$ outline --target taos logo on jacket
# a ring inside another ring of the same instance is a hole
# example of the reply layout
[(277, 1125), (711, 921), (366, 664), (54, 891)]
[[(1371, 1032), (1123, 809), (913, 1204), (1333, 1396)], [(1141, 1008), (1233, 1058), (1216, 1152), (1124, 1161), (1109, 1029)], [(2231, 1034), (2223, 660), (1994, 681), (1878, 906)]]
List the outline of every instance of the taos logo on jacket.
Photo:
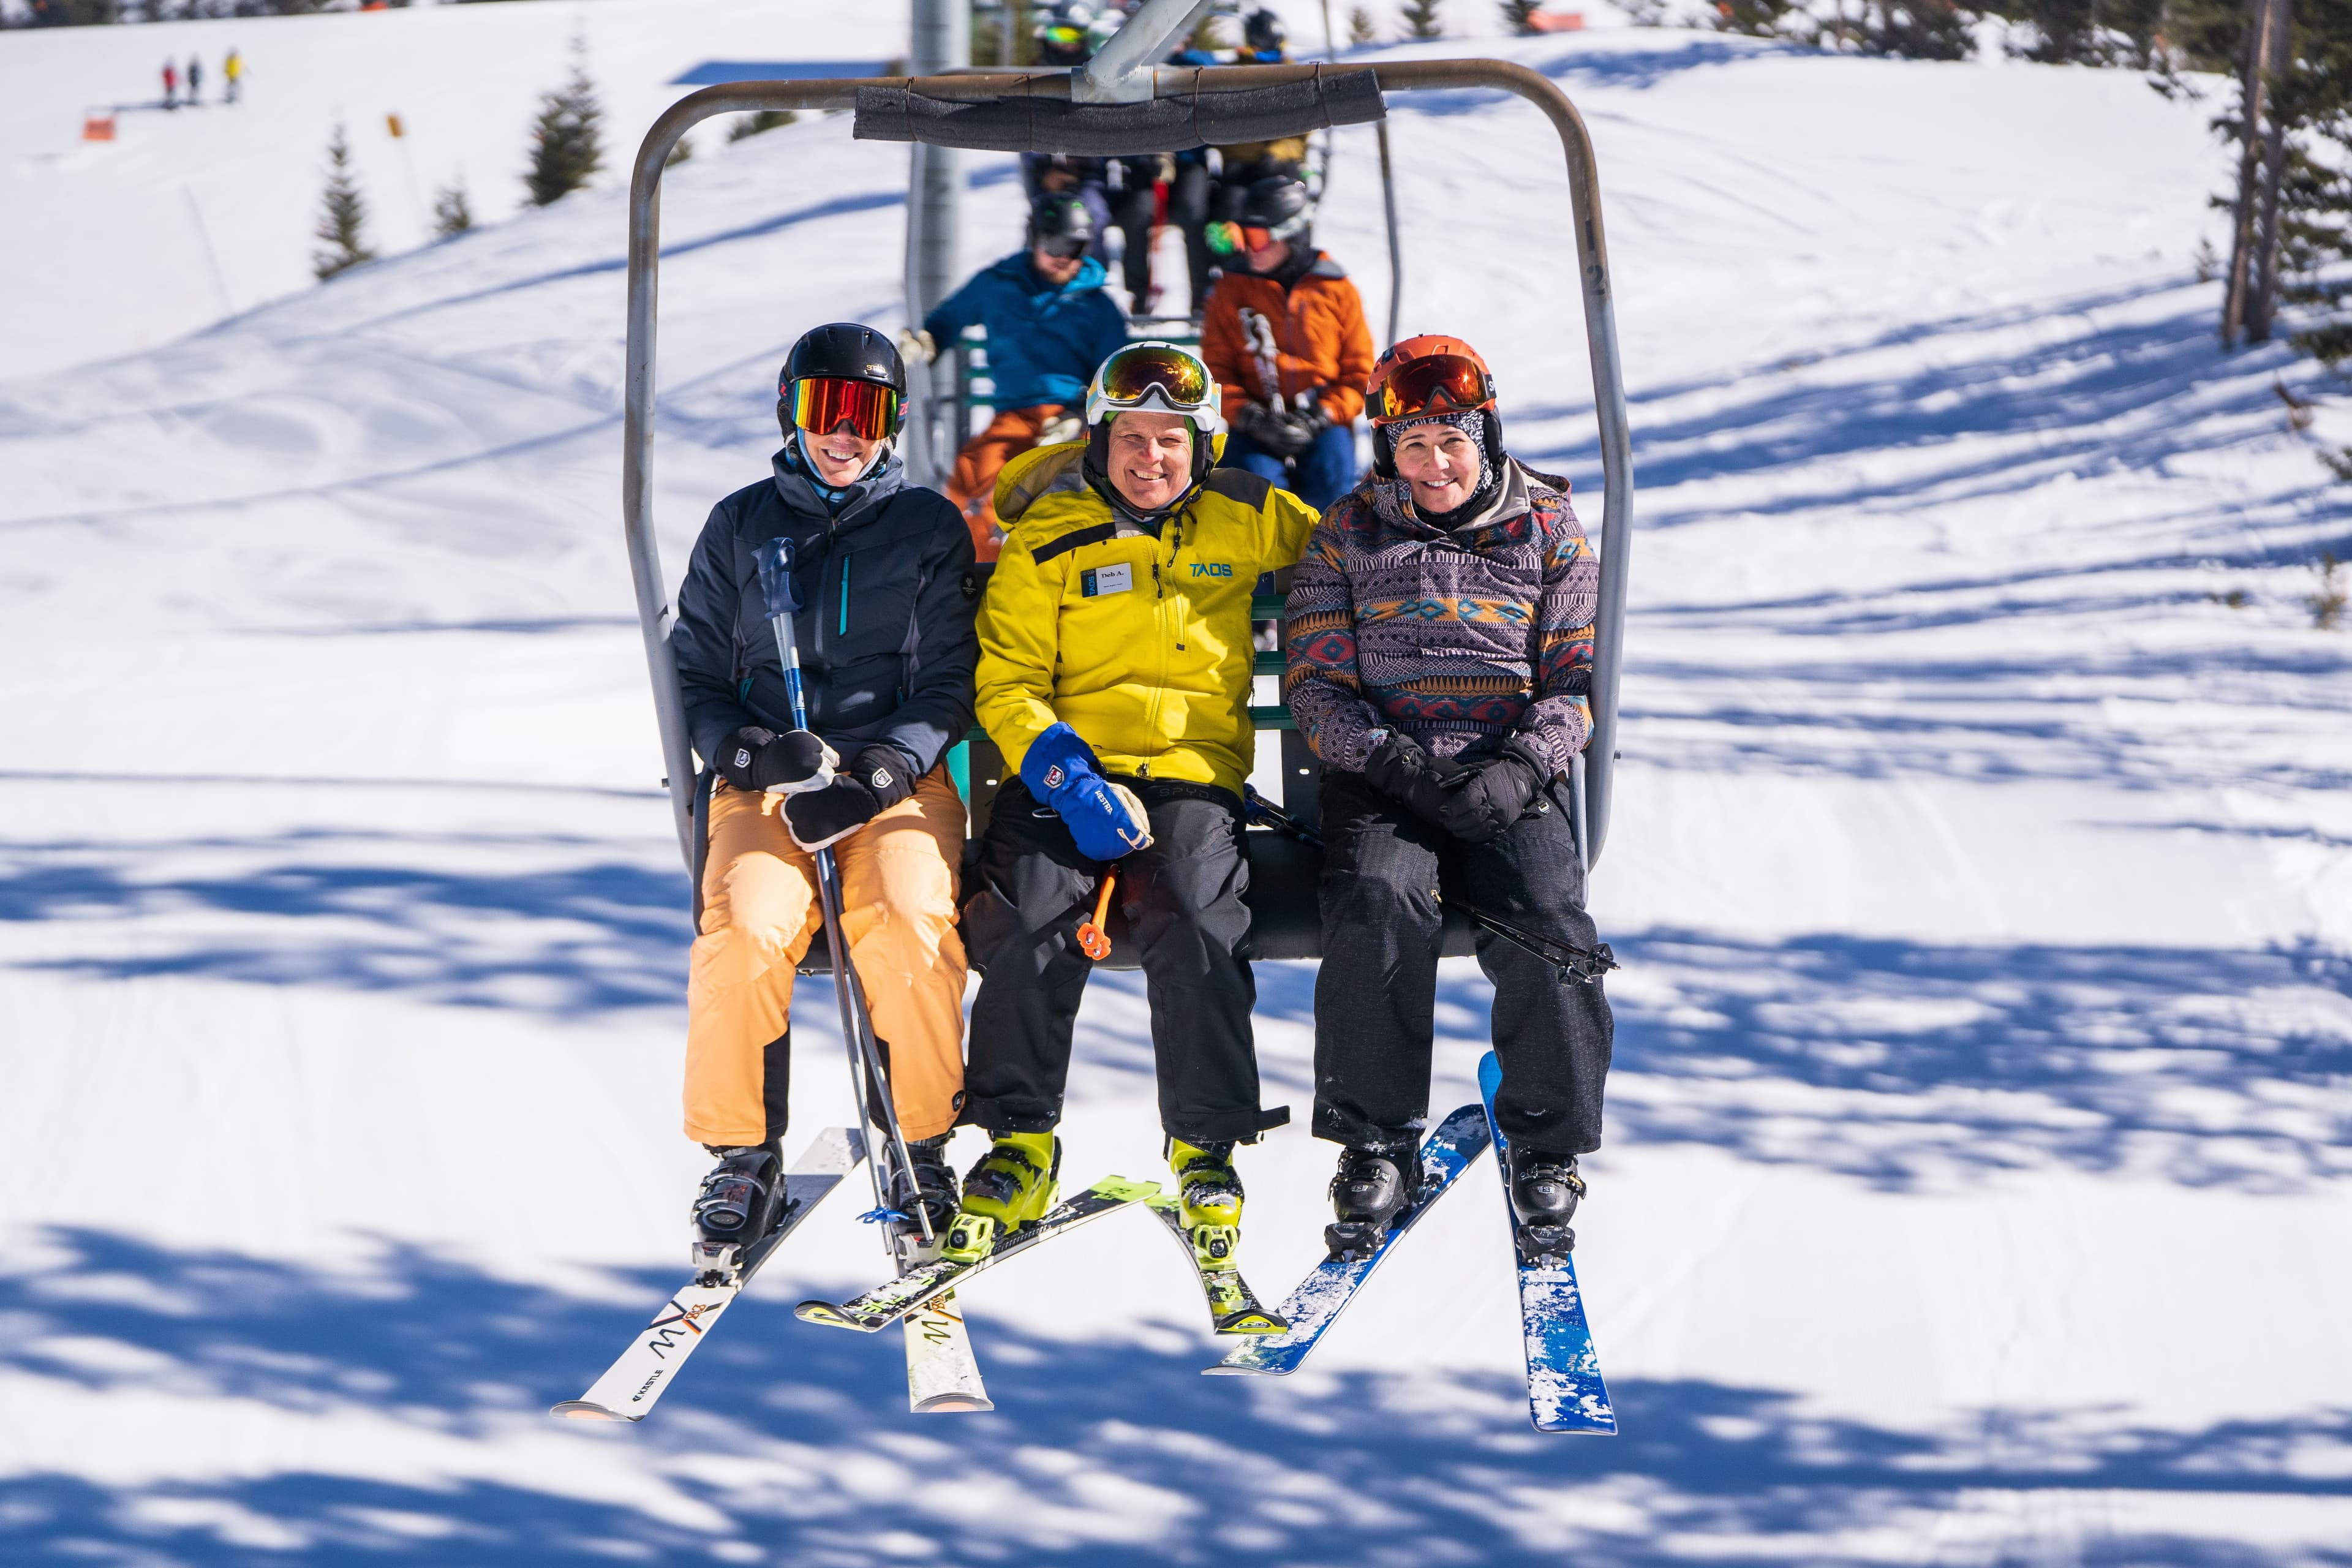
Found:
[(1192, 575), (1196, 578), (1211, 577), (1230, 579), (1233, 575), (1231, 563), (1192, 563)]

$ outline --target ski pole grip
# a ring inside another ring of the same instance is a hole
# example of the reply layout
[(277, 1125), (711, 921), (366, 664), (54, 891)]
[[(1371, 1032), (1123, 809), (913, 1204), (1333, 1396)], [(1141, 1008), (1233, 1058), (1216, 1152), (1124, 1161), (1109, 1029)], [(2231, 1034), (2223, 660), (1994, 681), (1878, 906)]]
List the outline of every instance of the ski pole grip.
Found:
[(772, 620), (793, 616), (802, 608), (798, 586), (793, 575), (794, 554), (792, 540), (781, 537), (763, 542), (755, 551), (761, 586), (767, 614)]

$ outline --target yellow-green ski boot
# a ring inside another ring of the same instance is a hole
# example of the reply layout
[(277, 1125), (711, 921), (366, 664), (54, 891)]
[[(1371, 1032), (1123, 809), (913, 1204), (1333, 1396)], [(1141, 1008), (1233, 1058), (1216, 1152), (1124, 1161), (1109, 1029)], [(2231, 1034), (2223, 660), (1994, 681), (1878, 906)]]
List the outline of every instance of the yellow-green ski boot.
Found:
[(1179, 1181), (1180, 1216), (1202, 1270), (1223, 1270), (1234, 1268), (1244, 1193), (1231, 1163), (1232, 1142), (1216, 1142), (1196, 1146), (1172, 1137), (1170, 1142), (1170, 1163)]
[(950, 1262), (971, 1263), (987, 1257), (1001, 1241), (1036, 1221), (1052, 1207), (1057, 1195), (1060, 1145), (1054, 1133), (996, 1133), (992, 1149), (966, 1175), (960, 1208), (949, 1227), (940, 1256)]

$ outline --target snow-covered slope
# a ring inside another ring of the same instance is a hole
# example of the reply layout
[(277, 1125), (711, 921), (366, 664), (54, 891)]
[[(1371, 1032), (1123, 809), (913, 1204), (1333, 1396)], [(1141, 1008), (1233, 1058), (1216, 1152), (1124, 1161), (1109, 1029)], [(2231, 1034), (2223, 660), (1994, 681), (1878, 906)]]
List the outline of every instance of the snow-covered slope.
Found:
[[(2310, 626), (2317, 551), (2347, 551), (2345, 510), (2272, 388), (2311, 380), (2281, 352), (2220, 356), (2192, 261), (2221, 164), (2201, 120), (2121, 74), (1832, 59), (1686, 33), (1623, 31), (1495, 46), (1559, 79), (1598, 137), (1641, 473), (1621, 806), (1594, 904), (1620, 953), (1618, 1068), (1579, 1257), (1625, 1434), (1611, 1443), (1540, 1439), (1525, 1429), (1500, 1208), (1483, 1172), (1425, 1226), (1297, 1380), (1218, 1380), (1180, 1258), (1146, 1221), (1111, 1220), (965, 1292), (997, 1415), (908, 1417), (896, 1346), (799, 1325), (789, 1301), (873, 1277), (880, 1252), (846, 1205), (813, 1221), (646, 1426), (548, 1424), (675, 1281), (698, 1153), (675, 1129), (686, 921), (616, 521), (622, 206), (607, 189), (357, 273), (137, 356), (0, 385), (0, 1012), (11, 1072), (0, 1107), (0, 1554), (11, 1561), (1643, 1563), (2341, 1563), (2352, 1529), (2352, 1394), (2336, 1307), (2352, 1283), (2352, 644)], [(814, 321), (895, 318), (904, 151), (855, 143), (835, 120), (698, 155), (666, 195), (658, 516), (671, 576), (708, 502), (762, 469), (778, 357)], [(1457, 330), (1495, 358), (1517, 447), (1598, 486), (1558, 159), (1532, 110), (1464, 94), (1396, 107), (1410, 329)], [(1072, 1169), (1152, 1174), (1158, 1152), (1140, 986), (1114, 974), (1091, 992), (1066, 1131)], [(1251, 1277), (1274, 1296), (1315, 1256), (1329, 1152), (1294, 1126), (1245, 1154)], [(1320, 235), (1387, 306), (1370, 138), (1345, 132)], [(1262, 965), (1260, 1026), (1272, 1098), (1309, 1102), (1311, 972)], [(1466, 963), (1444, 980), (1437, 1107), (1469, 1099), (1487, 993)], [(824, 992), (803, 989), (794, 1142), (845, 1104)], [(1008, 160), (974, 159), (971, 264), (1011, 244), (1020, 206)], [(878, 56), (892, 34), (844, 13), (828, 54)]]

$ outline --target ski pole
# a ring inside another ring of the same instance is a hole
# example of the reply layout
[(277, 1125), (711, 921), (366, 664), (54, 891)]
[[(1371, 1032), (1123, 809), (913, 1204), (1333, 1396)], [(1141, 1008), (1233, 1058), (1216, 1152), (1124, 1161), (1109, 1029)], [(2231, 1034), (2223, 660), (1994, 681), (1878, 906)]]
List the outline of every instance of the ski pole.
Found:
[[(814, 851), (820, 898), (854, 1091), (860, 1095), (862, 1121), (878, 1123), (887, 1138), (894, 1165), (893, 1181), (912, 1186), (911, 1160), (890, 1097), (888, 1080), (873, 1039), (865, 996), (844, 938), (835, 858), (830, 847)], [(764, 542), (756, 552), (763, 597), (784, 670), (789, 701), (795, 728), (807, 729), (807, 708), (793, 621), (800, 607), (798, 590), (792, 575), (793, 543), (787, 537)], [(937, 1240), (924, 1205), (919, 1200), (910, 1205), (927, 1247)], [(878, 1162), (871, 1171), (879, 1211), (892, 1212), (892, 1195), (885, 1192)], [(886, 1237), (886, 1244), (896, 1257), (897, 1244)]]
[(1111, 950), (1111, 944), (1104, 926), (1117, 874), (1116, 864), (1107, 868), (1100, 882), (1092, 918), (1079, 926), (1076, 935), (1081, 949), (1089, 959), (1098, 962), (1108, 957)]

